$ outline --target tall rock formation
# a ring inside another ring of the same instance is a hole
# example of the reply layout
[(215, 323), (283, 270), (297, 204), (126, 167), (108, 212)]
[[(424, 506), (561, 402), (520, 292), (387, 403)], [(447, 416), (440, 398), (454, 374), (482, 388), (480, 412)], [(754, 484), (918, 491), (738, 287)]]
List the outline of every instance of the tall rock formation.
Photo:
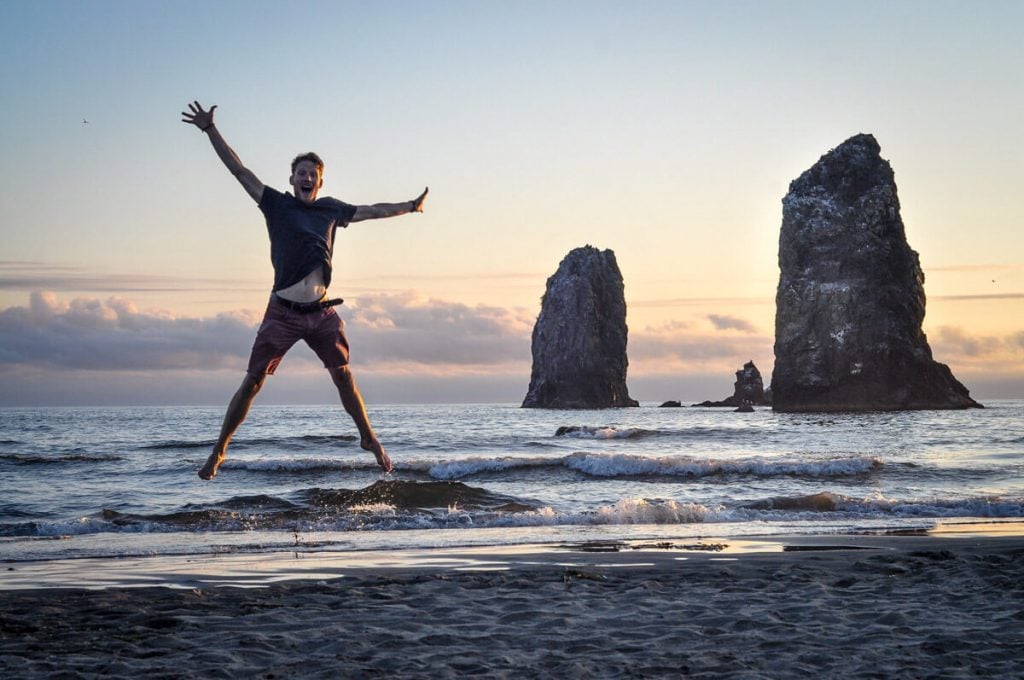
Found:
[(946, 365), (934, 361), (922, 327), (925, 310), (924, 276), (916, 253), (907, 245), (892, 168), (880, 155), (880, 146), (872, 135), (860, 134), (821, 157), (818, 162), (792, 183), (784, 202), (779, 248), (780, 277), (776, 296), (775, 363), (771, 386), (775, 411), (835, 411), (951, 409), (979, 406)]
[(627, 360), (627, 330), (623, 280), (612, 250), (601, 251), (588, 245), (571, 251), (561, 262), (556, 273), (548, 279), (540, 314), (533, 330), (532, 341), (533, 364), (529, 389), (522, 406), (526, 408), (552, 408), (579, 409), (639, 406), (629, 395), (626, 384)]

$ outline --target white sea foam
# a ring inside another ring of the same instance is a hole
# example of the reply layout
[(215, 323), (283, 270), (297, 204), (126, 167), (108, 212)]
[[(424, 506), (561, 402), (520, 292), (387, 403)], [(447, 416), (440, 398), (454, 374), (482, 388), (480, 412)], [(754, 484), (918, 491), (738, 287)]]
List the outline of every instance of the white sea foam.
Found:
[(373, 503), (371, 504), (364, 504), (348, 506), (347, 511), (358, 514), (368, 514), (382, 516), (396, 516), (396, 511), (395, 507), (389, 504), (381, 503)]
[(174, 531), (176, 528), (157, 522), (142, 522), (120, 523), (116, 524), (98, 517), (83, 517), (73, 521), (39, 522), (34, 523), (36, 530), (34, 535), (41, 537), (56, 537), (85, 535), (111, 532), (122, 533), (164, 533)]
[(678, 502), (673, 500), (663, 501), (653, 501), (641, 498), (620, 499), (615, 505), (600, 507), (594, 517), (594, 523), (606, 524), (686, 524), (702, 522), (715, 515), (715, 511), (699, 504)]
[(1024, 504), (1018, 502), (1006, 501), (996, 498), (981, 498), (950, 500), (937, 499), (906, 501), (875, 496), (861, 499), (840, 497), (836, 505), (836, 511), (871, 514), (885, 514), (903, 517), (958, 517), (962, 516), (981, 517), (1012, 517), (1024, 515)]
[(533, 467), (544, 467), (561, 464), (559, 458), (534, 456), (536, 457), (472, 457), (436, 462), (426, 462), (420, 463), (414, 462), (397, 464), (399, 469), (419, 470), (426, 473), (434, 479), (449, 480), (458, 479), (480, 473), (505, 471)]
[(599, 427), (589, 426), (568, 426), (560, 428), (556, 433), (556, 436), (568, 438), (585, 439), (628, 439), (653, 433), (651, 431), (639, 428), (619, 428), (608, 426)]
[(322, 457), (284, 458), (261, 458), (257, 459), (229, 458), (224, 464), (223, 469), (237, 469), (267, 472), (299, 472), (323, 470), (354, 470), (371, 469), (378, 466), (370, 456), (365, 459), (353, 459), (342, 457), (336, 457), (326, 458)]
[(424, 473), (435, 479), (446, 480), (460, 479), (483, 473), (506, 472), (529, 468), (562, 467), (595, 477), (640, 476), (679, 476), (696, 478), (717, 475), (731, 474), (767, 477), (783, 475), (825, 477), (863, 474), (875, 470), (884, 464), (881, 458), (873, 456), (851, 456), (815, 461), (753, 457), (730, 460), (676, 456), (652, 456), (646, 455), (578, 452), (562, 457), (542, 456), (520, 457), (471, 457), (439, 461), (418, 461), (396, 462), (397, 469)]
[[(645, 525), (678, 525), (741, 522), (817, 522), (968, 518), (1014, 518), (1024, 516), (1024, 503), (983, 498), (908, 501), (878, 497), (854, 498), (827, 492), (811, 496), (774, 500), (747, 506), (710, 506), (667, 499), (627, 498), (591, 509), (564, 511), (547, 506), (525, 511), (466, 510), (453, 506), (437, 511), (408, 511), (383, 503), (354, 506), (342, 512), (302, 519), (290, 519), (281, 524), (272, 517), (227, 516), (203, 524), (204, 530), (220, 531), (255, 530), (322, 531), (367, 531), (582, 526)], [(177, 531), (193, 531), (198, 528), (153, 521), (112, 522), (94, 517), (85, 517), (73, 522), (39, 522), (32, 537), (71, 536), (104, 533), (165, 533)]]
[(705, 459), (679, 456), (645, 456), (630, 454), (576, 453), (564, 459), (567, 467), (594, 476), (665, 475), (673, 476), (704, 477), (712, 475), (739, 474), (766, 477), (783, 475), (822, 476), (836, 476), (862, 474), (882, 466), (882, 459), (874, 456), (856, 456), (814, 461), (752, 457), (732, 460)]

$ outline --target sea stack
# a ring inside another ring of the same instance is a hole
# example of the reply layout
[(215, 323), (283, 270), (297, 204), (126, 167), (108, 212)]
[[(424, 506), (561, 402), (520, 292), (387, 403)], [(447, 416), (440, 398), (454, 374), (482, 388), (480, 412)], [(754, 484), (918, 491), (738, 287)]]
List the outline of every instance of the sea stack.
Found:
[(532, 350), (533, 364), (528, 392), (522, 404), (523, 408), (586, 409), (638, 406), (638, 402), (630, 398), (626, 384), (627, 364), (627, 330), (623, 280), (613, 251), (598, 249), (588, 245), (571, 251), (561, 262), (556, 273), (548, 279), (540, 313), (532, 333)]
[(770, 404), (764, 392), (762, 376), (752, 360), (744, 364), (742, 368), (735, 373), (736, 377), (733, 395), (721, 401), (706, 401), (693, 405), (703, 407), (737, 407), (747, 405), (752, 406)]
[(916, 252), (906, 242), (893, 170), (881, 156), (879, 143), (869, 134), (859, 134), (821, 157), (818, 162), (793, 182), (784, 200), (779, 247), (780, 277), (776, 296), (775, 361), (771, 385), (774, 410), (789, 412), (948, 409), (979, 407), (946, 365), (934, 361), (922, 327), (925, 311), (924, 275)]

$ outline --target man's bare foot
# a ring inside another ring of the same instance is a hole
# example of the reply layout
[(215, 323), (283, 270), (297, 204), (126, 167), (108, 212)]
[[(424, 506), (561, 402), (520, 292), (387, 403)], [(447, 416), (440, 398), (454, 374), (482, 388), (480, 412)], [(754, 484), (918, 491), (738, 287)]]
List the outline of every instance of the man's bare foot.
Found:
[(362, 439), (360, 445), (362, 449), (372, 452), (375, 456), (378, 464), (386, 474), (393, 471), (393, 465), (388, 455), (376, 437), (367, 439)]
[(220, 466), (226, 457), (225, 455), (214, 451), (209, 457), (204, 465), (198, 472), (198, 476), (204, 480), (212, 480), (216, 475)]

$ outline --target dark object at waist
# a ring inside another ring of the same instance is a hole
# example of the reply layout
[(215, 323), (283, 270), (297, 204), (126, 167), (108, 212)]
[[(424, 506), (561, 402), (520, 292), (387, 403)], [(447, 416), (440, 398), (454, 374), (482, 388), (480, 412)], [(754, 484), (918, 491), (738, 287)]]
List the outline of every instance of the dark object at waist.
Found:
[(273, 299), (278, 303), (294, 311), (301, 313), (313, 313), (334, 306), (342, 304), (344, 300), (340, 298), (327, 299), (326, 297), (318, 301), (306, 303), (300, 303), (291, 301), (274, 294)]

